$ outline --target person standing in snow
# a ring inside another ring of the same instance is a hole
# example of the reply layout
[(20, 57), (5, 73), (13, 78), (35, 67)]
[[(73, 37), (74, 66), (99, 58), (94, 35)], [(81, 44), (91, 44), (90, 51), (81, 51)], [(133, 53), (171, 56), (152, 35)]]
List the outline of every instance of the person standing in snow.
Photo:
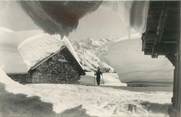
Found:
[(100, 68), (98, 67), (96, 72), (95, 73), (97, 83), (98, 87), (100, 85), (100, 81), (102, 73), (100, 70)]

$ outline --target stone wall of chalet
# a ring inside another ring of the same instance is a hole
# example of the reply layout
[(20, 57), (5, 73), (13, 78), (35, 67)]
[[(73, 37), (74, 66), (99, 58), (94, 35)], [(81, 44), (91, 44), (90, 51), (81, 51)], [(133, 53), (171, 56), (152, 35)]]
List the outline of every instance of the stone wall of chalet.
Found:
[(15, 81), (20, 82), (18, 83), (26, 84), (27, 82), (28, 77), (29, 77), (27, 73), (22, 74), (24, 73), (20, 74), (22, 73), (14, 73), (12, 74), (7, 74), (9, 77)]
[(41, 64), (36, 68), (33, 70), (29, 71), (30, 76), (32, 76), (28, 79), (29, 83), (32, 79), (32, 83), (76, 83), (80, 78), (78, 71), (73, 68), (70, 63), (70, 62), (67, 61), (63, 55), (64, 54), (58, 53)]

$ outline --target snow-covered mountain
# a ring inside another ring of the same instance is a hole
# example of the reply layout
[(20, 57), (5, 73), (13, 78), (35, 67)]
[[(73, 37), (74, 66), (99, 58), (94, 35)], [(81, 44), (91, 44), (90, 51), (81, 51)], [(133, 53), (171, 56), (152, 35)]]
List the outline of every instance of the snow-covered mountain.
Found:
[(79, 41), (79, 42), (71, 40), (72, 43), (74, 48), (80, 59), (80, 63), (82, 64), (87, 71), (93, 71), (97, 69), (97, 67), (99, 67), (105, 72), (113, 72), (114, 70), (111, 66), (99, 59), (99, 58), (96, 54), (97, 51), (98, 53), (99, 48), (106, 44), (106, 43), (110, 41), (109, 39), (103, 39), (96, 41), (90, 38), (84, 41)]
[(141, 39), (139, 38), (136, 39), (126, 40), (113, 43), (109, 44), (106, 46), (108, 51), (104, 52), (101, 56), (100, 54), (101, 59), (105, 61), (111, 65), (115, 70), (119, 74), (121, 81), (126, 82), (134, 81), (157, 82), (172, 82), (173, 80), (173, 67), (172, 65), (167, 58), (163, 56), (160, 56), (156, 59), (150, 57), (152, 56), (144, 55), (144, 54), (141, 50), (142, 45), (141, 44)]
[[(116, 38), (118, 39), (104, 38), (98, 39), (90, 38), (76, 42), (77, 41), (72, 41), (74, 42), (73, 44), (82, 60), (85, 60), (86, 64), (92, 68), (93, 68), (92, 61), (89, 60), (96, 58), (94, 61), (97, 62), (96, 64), (101, 66), (102, 63), (106, 63), (105, 64), (114, 68), (114, 71), (118, 73), (121, 81), (126, 82), (136, 81), (137, 82), (156, 82), (160, 83), (162, 82), (167, 83), (171, 83), (173, 79), (173, 67), (166, 57), (162, 56), (158, 57), (158, 59), (154, 59), (149, 56), (144, 54), (141, 50), (142, 45), (141, 44), (140, 34), (133, 34), (131, 35), (126, 37)], [(80, 56), (83, 55), (85, 56)]]

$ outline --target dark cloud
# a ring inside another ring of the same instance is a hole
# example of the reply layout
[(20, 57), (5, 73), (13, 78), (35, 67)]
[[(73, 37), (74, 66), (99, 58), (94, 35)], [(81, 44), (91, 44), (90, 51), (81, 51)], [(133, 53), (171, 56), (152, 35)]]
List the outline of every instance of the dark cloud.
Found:
[(27, 13), (35, 22), (38, 25), (42, 28), (47, 32), (51, 34), (58, 33), (62, 35), (66, 35), (74, 29), (76, 28), (79, 22), (79, 19), (88, 13), (89, 13), (97, 9), (101, 3), (100, 1), (57, 1), (24, 1), (20, 2), (21, 5)]

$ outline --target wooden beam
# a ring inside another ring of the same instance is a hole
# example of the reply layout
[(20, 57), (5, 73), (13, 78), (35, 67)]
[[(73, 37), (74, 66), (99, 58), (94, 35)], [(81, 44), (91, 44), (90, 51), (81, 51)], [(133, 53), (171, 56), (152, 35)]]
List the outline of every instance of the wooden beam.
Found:
[(167, 9), (164, 3), (164, 9), (163, 7), (160, 15), (159, 22), (157, 28), (157, 32), (156, 32), (158, 36), (158, 40), (156, 41), (161, 42), (164, 30), (164, 27), (167, 25), (165, 25), (167, 17)]
[[(173, 114), (173, 117), (181, 117), (181, 38), (179, 33), (179, 38), (176, 40), (178, 41), (177, 46), (176, 62), (175, 70), (177, 70), (174, 72), (177, 72), (173, 75), (175, 75), (174, 83), (175, 87), (174, 85), (173, 98), (175, 99), (172, 99), (176, 102), (173, 103), (173, 107), (175, 114)], [(180, 21), (179, 24), (180, 26)], [(180, 2), (179, 4), (181, 4)]]
[(165, 4), (163, 4), (163, 8), (162, 8), (158, 22), (158, 24), (156, 32), (156, 37), (158, 37), (154, 40), (153, 45), (152, 52), (152, 56), (153, 58), (158, 57), (157, 48), (158, 50), (158, 43), (160, 43), (162, 39), (165, 25), (167, 17), (167, 9)]

